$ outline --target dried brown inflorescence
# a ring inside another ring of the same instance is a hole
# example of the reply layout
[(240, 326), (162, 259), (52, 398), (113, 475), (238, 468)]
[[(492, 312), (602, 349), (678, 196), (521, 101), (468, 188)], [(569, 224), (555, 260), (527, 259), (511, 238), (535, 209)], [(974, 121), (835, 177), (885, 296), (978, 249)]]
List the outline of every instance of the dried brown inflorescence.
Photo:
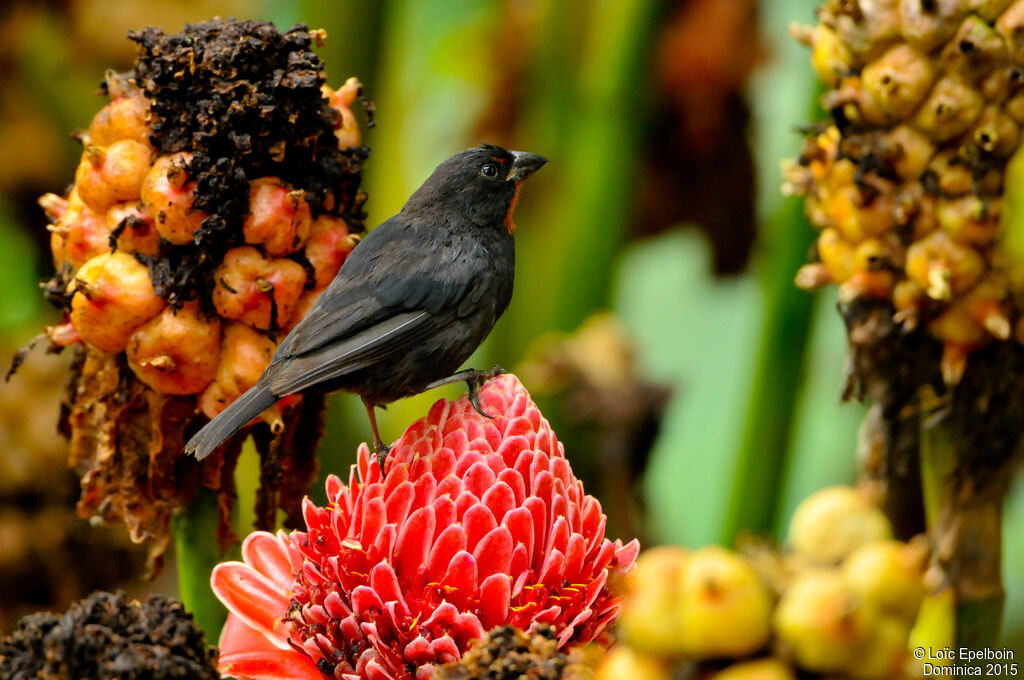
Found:
[(283, 32), (266, 22), (213, 20), (169, 36), (154, 27), (130, 34), (140, 49), (133, 74), (108, 73), (102, 89), (111, 99), (79, 136), (85, 146), (74, 184), (66, 196), (48, 194), (39, 201), (51, 219), (51, 242), (57, 275), (43, 287), (49, 299), (67, 313), (62, 321), (46, 330), (53, 347), (74, 346), (72, 377), (65, 394), (62, 427), (72, 444), (71, 462), (82, 477), (81, 514), (126, 522), (134, 539), (151, 541), (151, 556), (158, 557), (167, 544), (169, 516), (204, 486), (221, 492), (222, 540), (229, 541), (234, 465), (244, 439), (253, 431), (262, 462), (261, 522), (269, 527), (278, 508), (297, 518), (301, 498), (316, 471), (313, 452), (319, 437), (322, 399), (289, 399), (227, 443), (220, 453), (201, 465), (180, 455), (184, 440), (254, 383), (281, 338), (332, 279), (363, 231), (361, 166), (367, 155), (352, 109), (361, 89), (354, 77), (336, 91), (325, 84), (324, 68), (312, 48), (325, 34), (298, 26)]
[(181, 604), (153, 594), (143, 603), (128, 600), (121, 591), (115, 594), (99, 591), (71, 606), (68, 611), (60, 616), (48, 613), (35, 614), (24, 618), (10, 635), (0, 638), (0, 675), (11, 680), (89, 678), (95, 680), (167, 680), (186, 677), (196, 680), (213, 680), (220, 677), (216, 669), (215, 650), (206, 646), (203, 635)]
[(592, 676), (592, 672), (584, 667), (578, 652), (565, 653), (559, 650), (554, 630), (551, 626), (541, 625), (535, 632), (527, 633), (512, 626), (502, 626), (493, 629), (464, 654), (459, 661), (437, 667), (434, 672), (434, 680), (517, 680), (521, 678), (529, 678), (539, 680), (581, 680)]

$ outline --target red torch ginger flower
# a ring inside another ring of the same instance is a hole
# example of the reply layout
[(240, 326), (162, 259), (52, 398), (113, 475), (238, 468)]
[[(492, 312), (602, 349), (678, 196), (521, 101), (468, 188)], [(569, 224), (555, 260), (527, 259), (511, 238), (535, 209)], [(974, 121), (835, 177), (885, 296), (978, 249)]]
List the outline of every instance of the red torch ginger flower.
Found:
[(490, 628), (507, 623), (525, 630), (542, 623), (554, 626), (560, 648), (597, 639), (619, 612), (620, 600), (608, 585), (609, 576), (630, 570), (639, 549), (636, 539), (625, 545), (604, 538), (605, 518), (598, 503), (573, 475), (561, 444), (519, 381), (508, 374), (491, 381), (480, 390), (480, 402), (493, 421), (476, 413), (467, 399), (435, 402), (427, 417), (413, 424), (394, 445), (387, 458), (384, 478), (366, 445), (361, 446), (347, 486), (334, 476), (327, 480), (328, 505), (322, 509), (305, 499), (306, 532), (250, 534), (243, 545), (243, 562), (220, 563), (211, 577), (214, 590), (231, 612), (221, 640), (221, 672), (250, 680), (286, 677), (313, 680), (328, 678), (388, 680), (430, 677), (434, 664), (454, 661)]

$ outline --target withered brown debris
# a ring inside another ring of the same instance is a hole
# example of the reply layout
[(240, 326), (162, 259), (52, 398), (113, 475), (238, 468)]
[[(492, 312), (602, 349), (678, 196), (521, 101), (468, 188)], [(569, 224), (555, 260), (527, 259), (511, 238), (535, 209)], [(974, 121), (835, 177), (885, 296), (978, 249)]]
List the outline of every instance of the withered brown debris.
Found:
[(123, 593), (97, 592), (74, 604), (64, 615), (41, 613), (25, 617), (10, 635), (0, 638), (0, 676), (8, 680), (67, 680), (87, 678), (91, 680), (157, 680), (187, 678), (194, 680), (214, 679), (219, 677), (215, 664), (216, 650), (206, 647), (202, 634), (180, 603), (153, 594), (143, 603), (128, 600)]
[(554, 631), (550, 626), (541, 626), (535, 633), (528, 633), (511, 626), (501, 626), (491, 630), (485, 638), (477, 643), (456, 662), (443, 665), (436, 669), (433, 678), (437, 680), (566, 680), (590, 677), (589, 673), (578, 660), (558, 650)]
[(325, 80), (323, 64), (310, 48), (314, 39), (303, 24), (282, 33), (272, 23), (227, 19), (190, 25), (180, 33), (168, 35), (153, 26), (129, 35), (140, 47), (133, 78), (150, 102), (152, 142), (161, 154), (190, 150), (194, 155), (187, 171), (197, 182), (195, 209), (209, 214), (195, 234), (197, 244), (176, 248), (170, 257), (150, 263), (154, 283), (171, 302), (188, 299), (197, 286), (212, 290), (211, 273), (225, 250), (242, 242), (242, 222), (248, 212), (250, 180), (275, 175), (303, 192), (315, 215), (327, 212), (344, 217), (351, 232), (361, 231), (363, 218), (359, 189), (361, 167), (369, 149), (361, 146), (339, 149), (333, 126), (338, 115), (321, 93)]

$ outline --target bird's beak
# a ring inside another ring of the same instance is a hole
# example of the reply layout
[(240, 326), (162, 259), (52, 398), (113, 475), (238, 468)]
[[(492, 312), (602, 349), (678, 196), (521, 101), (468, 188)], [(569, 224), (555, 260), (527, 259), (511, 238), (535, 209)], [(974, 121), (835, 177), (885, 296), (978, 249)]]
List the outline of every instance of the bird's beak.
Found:
[(548, 162), (548, 159), (542, 156), (530, 153), (517, 151), (511, 151), (514, 159), (506, 179), (508, 181), (520, 182), (524, 180), (534, 172)]

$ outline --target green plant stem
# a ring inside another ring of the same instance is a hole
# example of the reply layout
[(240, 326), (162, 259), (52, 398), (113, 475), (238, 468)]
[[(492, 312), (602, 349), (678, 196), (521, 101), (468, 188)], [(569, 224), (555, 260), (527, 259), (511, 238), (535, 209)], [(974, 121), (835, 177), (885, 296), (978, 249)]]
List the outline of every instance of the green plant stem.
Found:
[(926, 410), (921, 416), (920, 458), (926, 521), (933, 550), (932, 561), (943, 577), (934, 591), (952, 588), (954, 596), (954, 646), (975, 650), (995, 646), (998, 641), (1005, 597), (1001, 575), (1001, 543), (1002, 507), (1007, 482), (1001, 479), (980, 488), (974, 484), (969, 471), (962, 468), (958, 441), (962, 441), (962, 424), (953, 413), (938, 421)]
[(765, 313), (758, 356), (742, 441), (737, 457), (728, 507), (721, 538), (728, 545), (740, 531), (766, 533), (774, 526), (787, 452), (789, 447), (794, 408), (801, 385), (809, 334), (813, 319), (815, 297), (794, 287), (793, 276), (804, 262), (814, 234), (805, 217), (801, 200), (791, 199), (783, 203), (770, 226), (771, 233), (784, 233), (770, 257), (765, 258)]
[[(553, 3), (543, 30), (545, 38), (535, 67), (538, 96), (529, 102), (533, 109), (526, 113), (523, 138), (539, 145), (531, 149), (552, 158), (551, 172), (559, 177), (545, 180), (559, 182), (541, 210), (528, 221), (536, 228), (521, 231), (516, 299), (503, 326), (512, 336), (513, 353), (519, 353), (544, 330), (573, 330), (590, 314), (608, 304), (609, 273), (627, 232), (642, 128), (651, 35), (664, 0), (634, 0), (630, 2), (575, 2), (569, 12), (562, 3)], [(582, 53), (573, 53), (573, 39), (577, 25), (583, 25)], [(565, 67), (576, 62), (575, 74)]]
[(210, 586), (210, 576), (214, 566), (221, 560), (221, 553), (217, 539), (218, 515), (218, 501), (215, 492), (202, 488), (191, 503), (172, 519), (172, 527), (178, 571), (179, 597), (187, 610), (194, 616), (197, 624), (205, 633), (208, 644), (215, 644), (227, 615), (226, 609), (214, 595)]

